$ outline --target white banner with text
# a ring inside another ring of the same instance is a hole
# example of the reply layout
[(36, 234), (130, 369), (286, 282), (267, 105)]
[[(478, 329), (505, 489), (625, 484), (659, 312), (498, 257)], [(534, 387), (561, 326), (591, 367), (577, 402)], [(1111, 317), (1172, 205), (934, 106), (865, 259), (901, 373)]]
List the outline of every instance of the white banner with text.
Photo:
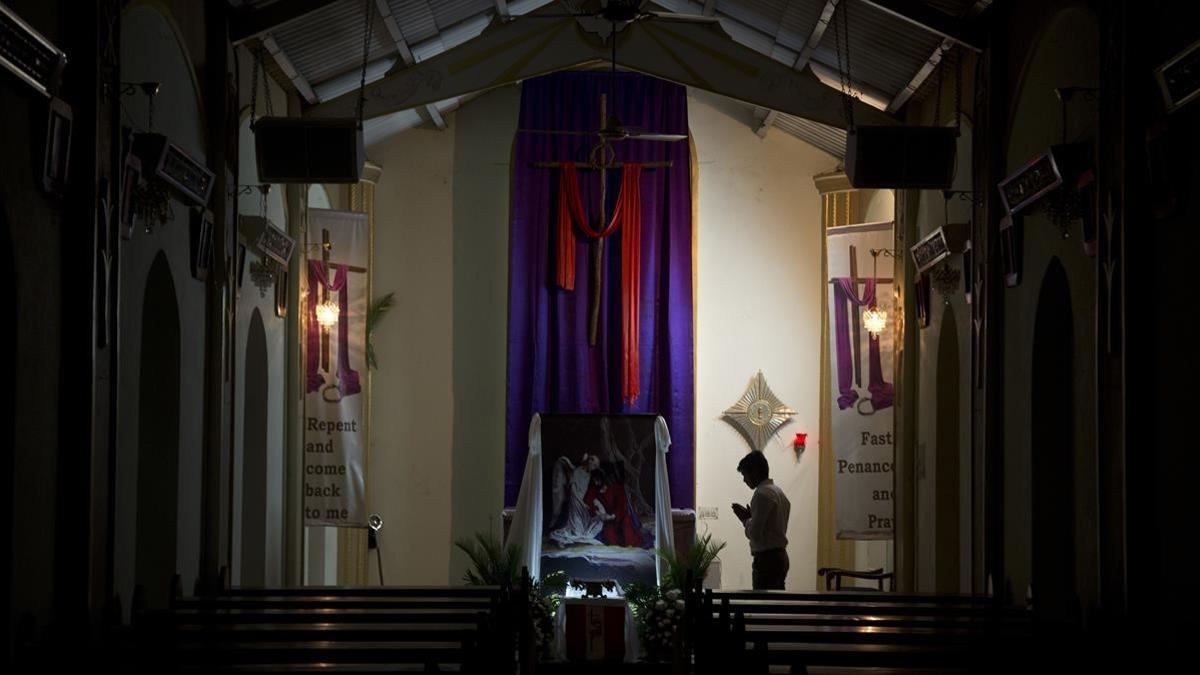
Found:
[(365, 526), (365, 451), (368, 436), (365, 426), (367, 365), (365, 360), (366, 316), (368, 305), (369, 226), (366, 213), (318, 209), (309, 209), (305, 267), (306, 294), (303, 301), (305, 353), (304, 448), (303, 504), (305, 525)]
[(829, 228), (827, 235), (828, 301), (831, 389), (836, 535), (839, 539), (891, 539), (893, 535), (893, 460), (894, 456), (893, 357), (895, 328), (893, 235), (891, 222)]

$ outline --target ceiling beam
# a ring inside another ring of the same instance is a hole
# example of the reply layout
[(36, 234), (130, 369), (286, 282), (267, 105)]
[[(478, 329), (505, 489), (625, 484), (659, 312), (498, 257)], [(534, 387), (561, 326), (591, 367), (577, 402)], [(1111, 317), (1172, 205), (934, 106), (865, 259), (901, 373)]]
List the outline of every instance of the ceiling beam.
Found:
[(275, 61), (280, 69), (289, 79), (308, 104), (314, 104), (318, 102), (318, 98), (307, 80), (296, 68), (270, 33), (266, 33), (261, 36), (263, 46)]
[[(938, 46), (909, 82), (889, 103), (887, 111), (895, 113), (916, 93), (925, 81), (939, 65), (944, 56), (955, 43), (948, 39), (943, 39)], [(966, 19), (979, 15), (991, 5), (992, 0), (977, 0), (961, 16)]]
[[(406, 67), (414, 65), (415, 58), (392, 12), (387, 0), (376, 0), (375, 4), (394, 43), (402, 61)], [(432, 104), (428, 104), (423, 107), (425, 114), (438, 130), (444, 130), (446, 125), (436, 106)], [(497, 0), (498, 4), (504, 0)]]
[(429, 104), (422, 107), (430, 122), (439, 130), (443, 131), (448, 127), (438, 107), (434, 104)]
[(396, 47), (401, 59), (405, 65), (412, 65), (415, 61), (413, 54), (392, 12), (387, 0), (376, 0), (375, 4), (390, 36)]
[(774, 124), (779, 115), (778, 111), (772, 110), (768, 110), (763, 116), (755, 132), (760, 138), (765, 138), (768, 131)]
[[(803, 70), (820, 43), (825, 32), (831, 21), (839, 0), (826, 0), (821, 13), (814, 27), (792, 66), (796, 70)], [(762, 118), (755, 132), (759, 137), (765, 137), (768, 128), (773, 125), (778, 116), (778, 111), (770, 110)], [(778, 46), (778, 34), (776, 34), (775, 41)], [(786, 5), (790, 8), (790, 2)]]
[(809, 37), (793, 65), (794, 69), (801, 70), (805, 67), (822, 40), (823, 36), (830, 25), (838, 4), (839, 0), (826, 0), (821, 13)]
[(886, 111), (894, 113), (899, 110), (919, 89), (926, 80), (937, 68), (943, 60), (945, 55), (953, 46), (954, 42), (944, 38), (941, 43), (936, 47), (931, 55), (921, 66), (910, 81), (889, 103)]
[(975, 52), (982, 52), (982, 37), (975, 22), (968, 22), (945, 14), (918, 0), (861, 0), (865, 3), (916, 26)]
[(275, 30), (287, 24), (300, 19), (337, 1), (338, 0), (290, 0), (286, 2), (275, 2), (258, 9), (248, 7), (234, 13), (230, 27), (230, 41), (235, 45)]
[(506, 0), (494, 0), (496, 11), (503, 21), (508, 22), (511, 18), (511, 14)]
[[(619, 66), (652, 76), (717, 93), (765, 108), (844, 129), (843, 104), (840, 92), (821, 83), (810, 71), (797, 71), (732, 39), (717, 23), (675, 23), (644, 21), (626, 25), (617, 36)], [(365, 116), (370, 118), (476, 92), (480, 92), (552, 72), (609, 60), (609, 46), (597, 34), (586, 31), (580, 22), (567, 18), (501, 23), (497, 18), (479, 37), (410, 67), (397, 67), (366, 88)], [(318, 117), (353, 116), (358, 93), (352, 92), (311, 107), (306, 114)], [(855, 118), (863, 124), (896, 125), (897, 118), (855, 100)], [(538, 11), (552, 15), (553, 7)]]

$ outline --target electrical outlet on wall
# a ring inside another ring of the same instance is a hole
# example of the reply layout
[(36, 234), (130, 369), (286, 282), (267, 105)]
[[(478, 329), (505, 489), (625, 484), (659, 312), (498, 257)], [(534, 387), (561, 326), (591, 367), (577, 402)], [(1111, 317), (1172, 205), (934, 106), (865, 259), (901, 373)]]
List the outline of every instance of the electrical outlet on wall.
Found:
[(710, 506), (702, 506), (698, 508), (698, 516), (699, 520), (714, 520), (718, 519), (718, 508)]

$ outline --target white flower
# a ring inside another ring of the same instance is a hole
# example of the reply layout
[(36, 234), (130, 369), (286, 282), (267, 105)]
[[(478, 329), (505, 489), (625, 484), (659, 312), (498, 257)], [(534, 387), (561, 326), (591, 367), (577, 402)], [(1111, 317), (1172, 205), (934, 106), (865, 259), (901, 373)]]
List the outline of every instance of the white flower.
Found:
[(667, 598), (671, 600), (677, 600), (680, 596), (680, 591), (677, 589), (671, 589), (666, 594)]
[(659, 600), (655, 603), (654, 607), (661, 610), (666, 608), (666, 604), (663, 600)]
[(682, 610), (685, 608), (685, 603), (681, 600), (675, 600), (675, 605), (677, 609)]
[(667, 609), (666, 612), (667, 616), (670, 617), (674, 616), (675, 610), (673, 609)]

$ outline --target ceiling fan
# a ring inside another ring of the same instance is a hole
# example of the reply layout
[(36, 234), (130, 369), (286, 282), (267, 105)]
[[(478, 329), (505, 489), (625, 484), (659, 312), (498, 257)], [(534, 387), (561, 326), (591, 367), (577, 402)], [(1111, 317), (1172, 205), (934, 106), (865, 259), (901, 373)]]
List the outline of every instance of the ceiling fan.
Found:
[[(647, 10), (651, 0), (594, 0), (585, 4), (580, 10), (563, 13), (547, 13), (524, 15), (523, 19), (567, 18), (590, 19), (608, 23), (611, 30), (609, 37), (611, 49), (609, 91), (608, 98), (615, 101), (615, 76), (617, 68), (616, 43), (615, 37), (618, 24), (627, 24), (643, 20), (654, 20), (670, 22), (711, 23), (716, 21), (714, 17)], [(601, 146), (612, 142), (629, 139), (638, 140), (672, 142), (686, 139), (688, 135), (653, 132), (640, 127), (622, 124), (615, 114), (608, 114), (606, 102), (602, 94), (602, 124), (600, 129), (593, 131), (576, 131), (533, 129), (519, 129), (518, 132), (554, 135), (599, 136)]]

